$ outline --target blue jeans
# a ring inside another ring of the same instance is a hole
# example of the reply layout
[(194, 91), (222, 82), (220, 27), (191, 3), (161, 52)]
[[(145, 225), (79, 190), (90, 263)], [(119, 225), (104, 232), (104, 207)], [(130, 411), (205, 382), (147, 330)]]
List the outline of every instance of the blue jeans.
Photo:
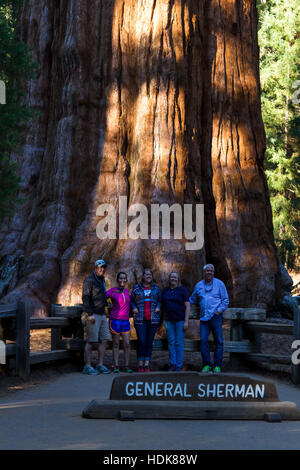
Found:
[(222, 313), (218, 315), (214, 315), (210, 320), (206, 321), (200, 321), (200, 330), (201, 350), (203, 366), (212, 366), (210, 355), (210, 351), (209, 346), (208, 339), (210, 331), (212, 331), (214, 339), (215, 346), (214, 357), (214, 367), (222, 367), (223, 353), (223, 332), (222, 328), (223, 322), (223, 318)]
[(168, 340), (169, 355), (169, 359), (170, 365), (175, 365), (177, 369), (181, 369), (183, 365), (184, 347), (184, 340), (185, 332), (183, 329), (184, 321), (169, 321), (167, 320), (163, 323), (165, 324)]
[(152, 353), (152, 348), (153, 342), (157, 328), (158, 328), (158, 324), (151, 324), (151, 321), (145, 321), (141, 324), (134, 324), (136, 330), (138, 342), (137, 343), (137, 361), (146, 361), (150, 360)]

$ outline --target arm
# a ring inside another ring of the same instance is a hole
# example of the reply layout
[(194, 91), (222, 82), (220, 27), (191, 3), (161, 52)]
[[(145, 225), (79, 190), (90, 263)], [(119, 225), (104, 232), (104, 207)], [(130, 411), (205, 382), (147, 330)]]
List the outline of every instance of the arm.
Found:
[(156, 312), (159, 312), (161, 309), (161, 305), (162, 301), (161, 292), (159, 288), (157, 286), (158, 292), (157, 299), (157, 303)]
[(184, 330), (187, 330), (188, 328), (188, 324), (190, 312), (190, 303), (191, 302), (187, 301), (185, 303), (185, 315), (184, 326)]
[(198, 294), (197, 285), (196, 285), (192, 294), (189, 300), (190, 304), (198, 304)]
[(108, 306), (112, 306), (113, 298), (112, 294), (114, 289), (112, 288), (107, 291), (106, 292), (106, 305)]
[(82, 295), (83, 309), (89, 316), (93, 316), (93, 309), (91, 305), (91, 284), (89, 279), (86, 279), (84, 282), (83, 286)]
[(229, 299), (227, 291), (225, 286), (222, 282), (222, 284), (220, 287), (220, 296), (221, 302), (216, 312), (216, 314), (220, 314), (224, 312), (228, 307), (229, 303)]
[(130, 303), (133, 313), (138, 313), (138, 309), (135, 301), (135, 288), (133, 288), (131, 295), (131, 299)]
[(112, 302), (112, 289), (108, 289), (110, 290), (106, 291), (106, 306), (109, 310), (109, 311), (111, 310), (113, 305)]
[(163, 324), (164, 320), (164, 296), (165, 288), (161, 294), (161, 309), (160, 324), (160, 328)]

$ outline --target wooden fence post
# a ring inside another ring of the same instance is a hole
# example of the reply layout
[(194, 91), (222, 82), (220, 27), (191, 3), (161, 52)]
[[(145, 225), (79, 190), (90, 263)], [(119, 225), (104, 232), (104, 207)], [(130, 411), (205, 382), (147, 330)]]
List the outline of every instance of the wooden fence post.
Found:
[[(232, 341), (242, 341), (242, 327), (241, 320), (231, 320), (230, 339)], [(233, 369), (237, 369), (240, 367), (241, 363), (240, 355), (236, 353), (231, 353), (230, 356), (230, 360), (231, 366)]]
[(27, 303), (19, 302), (17, 306), (16, 317), (16, 371), (20, 378), (24, 380), (28, 380), (30, 375), (30, 311), (29, 307)]
[[(252, 352), (259, 353), (261, 353), (262, 349), (261, 333), (257, 331), (246, 331), (248, 330), (243, 328), (243, 337), (251, 341), (252, 347)], [(245, 321), (245, 325), (247, 324)]]
[[(61, 337), (61, 328), (52, 328), (51, 331), (51, 349), (52, 351), (62, 349), (60, 345)], [(60, 304), (52, 304), (51, 307), (51, 317), (54, 317), (55, 315), (55, 309), (56, 305), (62, 305)]]
[[(294, 309), (294, 319), (293, 336), (294, 336), (293, 340), (296, 341), (294, 340), (300, 341), (300, 308), (298, 307)], [(300, 384), (300, 363), (298, 364), (293, 364), (292, 362), (291, 373), (291, 378), (293, 383), (296, 384)]]

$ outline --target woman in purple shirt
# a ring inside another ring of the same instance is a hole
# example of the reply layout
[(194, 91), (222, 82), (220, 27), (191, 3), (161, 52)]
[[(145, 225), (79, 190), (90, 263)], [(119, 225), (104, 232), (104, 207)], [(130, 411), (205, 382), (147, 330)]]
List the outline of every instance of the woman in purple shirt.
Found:
[(178, 272), (171, 272), (169, 278), (169, 287), (164, 289), (162, 296), (163, 308), (163, 317), (168, 339), (169, 357), (169, 371), (182, 371), (184, 351), (184, 340), (185, 332), (188, 327), (188, 322), (190, 310), (189, 295), (188, 291), (182, 286), (180, 286), (180, 280)]
[(127, 275), (123, 272), (118, 272), (117, 278), (118, 286), (110, 289), (106, 293), (106, 298), (111, 300), (112, 305), (111, 306), (110, 316), (109, 320), (110, 330), (112, 334), (113, 346), (114, 372), (119, 373), (119, 358), (120, 336), (122, 334), (124, 348), (125, 366), (124, 372), (133, 372), (129, 367), (130, 349), (130, 324), (129, 320), (130, 304), (130, 295), (128, 291), (125, 287), (127, 280)]

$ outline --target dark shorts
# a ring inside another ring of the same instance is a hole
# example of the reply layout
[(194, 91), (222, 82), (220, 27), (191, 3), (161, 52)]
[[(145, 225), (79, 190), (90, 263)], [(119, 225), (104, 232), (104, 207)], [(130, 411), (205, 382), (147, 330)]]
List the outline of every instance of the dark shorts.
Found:
[(114, 319), (110, 319), (110, 329), (113, 334), (130, 333), (130, 323), (129, 321)]

